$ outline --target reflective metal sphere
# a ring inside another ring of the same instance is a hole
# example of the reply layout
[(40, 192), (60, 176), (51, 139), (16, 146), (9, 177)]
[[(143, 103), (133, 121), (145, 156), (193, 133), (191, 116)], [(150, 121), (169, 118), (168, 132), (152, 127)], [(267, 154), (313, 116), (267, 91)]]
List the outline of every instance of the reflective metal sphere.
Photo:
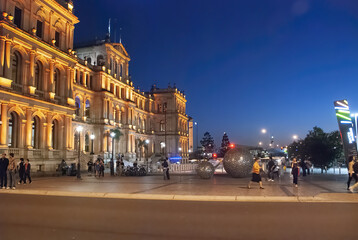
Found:
[(205, 179), (210, 179), (213, 175), (215, 171), (215, 169), (213, 165), (209, 162), (207, 161), (203, 161), (199, 163), (196, 169), (196, 171), (200, 178)]
[(244, 148), (236, 149), (237, 148), (229, 150), (224, 157), (223, 164), (225, 171), (233, 177), (235, 178), (242, 177), (246, 177), (250, 172), (251, 174), (252, 167), (254, 162), (253, 157), (250, 153), (248, 149), (242, 149)]

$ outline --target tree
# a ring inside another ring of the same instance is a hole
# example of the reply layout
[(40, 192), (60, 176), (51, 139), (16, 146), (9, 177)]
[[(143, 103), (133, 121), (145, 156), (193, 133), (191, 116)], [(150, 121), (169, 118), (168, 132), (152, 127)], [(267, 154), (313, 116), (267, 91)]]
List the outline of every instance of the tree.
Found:
[(224, 156), (228, 150), (229, 148), (230, 142), (227, 134), (226, 133), (225, 131), (224, 134), (222, 138), (222, 141), (219, 154), (220, 157), (224, 157)]
[(330, 133), (325, 133), (322, 129), (318, 127), (314, 127), (312, 131), (311, 129), (305, 138), (301, 140), (296, 141), (289, 145), (288, 149), (288, 153), (290, 157), (294, 157), (304, 159), (308, 159), (317, 167), (321, 168), (322, 170), (326, 167), (328, 168), (332, 166), (335, 161), (341, 158), (343, 152), (342, 149), (343, 149), (341, 141), (339, 132), (335, 131)]
[(203, 139), (200, 141), (201, 145), (205, 148), (205, 152), (208, 153), (212, 153), (214, 149), (214, 141), (212, 137), (209, 132), (205, 132), (204, 135)]

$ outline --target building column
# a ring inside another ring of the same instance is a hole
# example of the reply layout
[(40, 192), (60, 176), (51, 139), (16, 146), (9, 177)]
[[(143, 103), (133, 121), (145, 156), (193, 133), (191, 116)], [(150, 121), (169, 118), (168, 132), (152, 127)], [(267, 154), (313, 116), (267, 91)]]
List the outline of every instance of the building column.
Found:
[(7, 147), (7, 139), (8, 121), (7, 114), (8, 108), (8, 104), (2, 103), (1, 106), (1, 119), (2, 123), (1, 126), (1, 130), (0, 147)]
[(26, 112), (26, 132), (25, 137), (26, 135), (26, 141), (25, 146), (27, 149), (31, 149), (33, 148), (32, 145), (32, 113), (31, 109), (27, 109)]
[(11, 42), (12, 41), (7, 40), (5, 44), (5, 65), (4, 74), (5, 78), (11, 79), (11, 64), (10, 60), (11, 60), (10, 56)]
[(4, 75), (4, 68), (5, 58), (4, 60), (5, 56), (5, 39), (2, 35), (0, 38), (0, 77), (3, 77)]
[[(53, 93), (55, 92), (54, 89), (55, 91), (54, 87), (55, 89), (54, 82), (54, 62), (52, 61), (50, 61), (50, 65), (49, 80), (49, 87), (48, 91)], [(59, 82), (59, 79), (58, 80)]]
[(52, 123), (51, 118), (52, 120), (52, 116), (49, 112), (47, 115), (46, 133), (46, 149), (50, 150), (54, 149), (52, 147)]

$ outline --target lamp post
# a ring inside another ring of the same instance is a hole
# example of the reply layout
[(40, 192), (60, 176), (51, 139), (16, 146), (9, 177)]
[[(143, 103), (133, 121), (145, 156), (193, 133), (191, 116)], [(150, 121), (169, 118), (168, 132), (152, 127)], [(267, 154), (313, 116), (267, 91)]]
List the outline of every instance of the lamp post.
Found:
[(78, 126), (76, 129), (76, 130), (78, 134), (78, 155), (77, 172), (77, 179), (81, 179), (81, 170), (80, 165), (81, 149), (81, 133), (83, 129), (83, 127), (82, 126)]
[(293, 139), (296, 140), (298, 139), (298, 136), (297, 135), (293, 135)]
[(110, 162), (110, 172), (111, 176), (114, 176), (114, 139), (116, 135), (114, 132), (111, 132), (110, 135), (112, 139), (112, 156)]
[(93, 134), (90, 135), (91, 143), (91, 153), (89, 154), (94, 155), (94, 141), (95, 135)]
[(146, 151), (147, 165), (147, 170), (146, 168), (148, 174), (148, 169), (149, 161), (148, 150), (150, 141), (151, 140), (147, 139), (145, 141), (146, 146), (147, 144)]
[[(181, 147), (178, 148), (179, 156), (181, 157), (181, 153), (182, 149)], [(182, 158), (180, 161), (181, 164)]]

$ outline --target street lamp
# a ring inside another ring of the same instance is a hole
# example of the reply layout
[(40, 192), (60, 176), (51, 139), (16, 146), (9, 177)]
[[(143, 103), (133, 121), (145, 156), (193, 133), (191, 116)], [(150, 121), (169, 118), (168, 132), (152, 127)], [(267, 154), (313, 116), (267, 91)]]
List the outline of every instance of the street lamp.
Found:
[(293, 139), (295, 140), (299, 138), (298, 137), (297, 135), (293, 135)]
[(148, 151), (150, 140), (148, 139), (146, 139), (145, 142), (147, 146), (146, 150), (147, 160), (147, 172), (148, 174), (148, 170), (149, 160)]
[(90, 135), (91, 142), (92, 148), (91, 146), (92, 150), (91, 148), (91, 153), (89, 154), (94, 155), (94, 143), (95, 135), (93, 134)]
[(259, 142), (260, 147), (262, 144), (262, 142)]
[(262, 129), (261, 132), (264, 134), (266, 134), (267, 130), (266, 129)]
[(80, 165), (81, 149), (81, 133), (83, 129), (83, 127), (82, 126), (78, 126), (76, 129), (76, 130), (78, 134), (78, 155), (77, 172), (77, 179), (81, 179), (81, 172), (80, 172), (81, 170)]
[(197, 150), (196, 148), (197, 151), (199, 149), (198, 140), (198, 127), (199, 129), (198, 124), (197, 122), (193, 123), (195, 124), (197, 132), (196, 137)]
[(163, 153), (165, 152), (163, 151), (166, 145), (164, 142), (161, 142), (160, 145)]
[(110, 172), (111, 176), (114, 176), (114, 139), (116, 135), (114, 132), (111, 132), (110, 135), (112, 139), (112, 156), (110, 164)]

